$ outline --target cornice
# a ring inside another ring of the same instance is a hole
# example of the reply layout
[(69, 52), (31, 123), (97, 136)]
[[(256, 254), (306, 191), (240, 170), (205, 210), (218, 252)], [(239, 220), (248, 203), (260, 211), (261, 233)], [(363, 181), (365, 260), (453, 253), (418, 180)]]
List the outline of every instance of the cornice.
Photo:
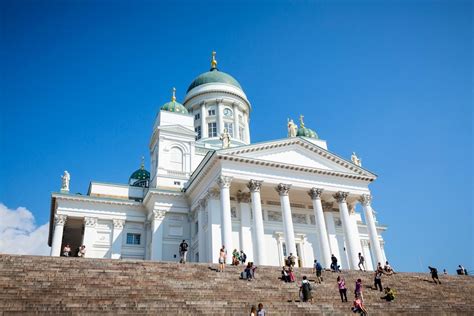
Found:
[(169, 191), (153, 189), (149, 189), (143, 200), (143, 204), (146, 204), (151, 197), (152, 196), (154, 195), (165, 196), (179, 197), (183, 196), (183, 192), (173, 191)]
[(225, 94), (230, 95), (236, 97), (246, 104), (247, 104), (250, 110), (252, 110), (251, 104), (250, 103), (247, 99), (236, 93), (230, 92), (225, 90), (215, 89), (211, 89), (213, 90), (208, 90), (200, 92), (198, 92), (188, 99), (184, 99), (183, 105), (189, 110), (190, 105), (186, 105), (187, 102), (188, 104), (192, 100), (200, 96), (202, 96), (208, 94), (212, 94), (217, 93), (221, 95)]
[(324, 175), (333, 176), (372, 182), (376, 178), (368, 176), (352, 174), (339, 171), (330, 170), (308, 167), (290, 164), (284, 163), (274, 162), (266, 160), (262, 160), (254, 158), (233, 156), (234, 155), (228, 155), (218, 154), (216, 159), (233, 161), (252, 164), (289, 170), (296, 171), (307, 172)]
[(142, 203), (129, 200), (110, 199), (106, 198), (100, 198), (88, 196), (63, 194), (54, 193), (53, 192), (52, 197), (58, 199), (58, 200), (75, 201), (85, 201), (93, 203), (105, 204), (114, 205), (124, 205), (138, 207), (142, 207)]

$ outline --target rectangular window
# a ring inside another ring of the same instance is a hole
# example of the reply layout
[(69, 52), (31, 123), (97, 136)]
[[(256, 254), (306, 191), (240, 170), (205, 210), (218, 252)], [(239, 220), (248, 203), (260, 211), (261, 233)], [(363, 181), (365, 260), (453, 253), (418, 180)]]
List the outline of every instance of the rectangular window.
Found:
[(208, 111), (208, 115), (211, 116), (215, 116), (216, 114), (215, 109), (209, 109)]
[(239, 127), (239, 137), (241, 141), (244, 141), (244, 129), (243, 127)]
[(141, 234), (131, 233), (127, 233), (127, 244), (130, 245), (140, 245)]
[(217, 137), (217, 123), (215, 122), (210, 122), (212, 123), (208, 123), (208, 137)]
[(229, 136), (234, 137), (233, 124), (233, 123), (228, 122), (224, 122), (224, 128), (228, 130), (226, 131), (231, 135)]
[(196, 113), (198, 114), (195, 114), (194, 118), (195, 120), (199, 120), (200, 118), (200, 113)]
[(201, 139), (201, 126), (196, 126), (198, 127), (195, 127), (196, 136), (195, 136), (196, 138), (194, 139), (198, 140)]

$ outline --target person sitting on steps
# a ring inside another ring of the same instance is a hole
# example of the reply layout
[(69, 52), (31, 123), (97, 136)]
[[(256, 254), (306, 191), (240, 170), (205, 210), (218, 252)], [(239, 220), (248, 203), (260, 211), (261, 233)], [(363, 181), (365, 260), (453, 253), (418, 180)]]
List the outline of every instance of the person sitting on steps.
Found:
[(364, 307), (363, 303), (362, 298), (356, 295), (354, 300), (353, 303), (353, 307), (350, 309), (354, 312), (352, 313), (359, 313), (362, 315), (367, 315), (368, 313), (367, 309)]
[(387, 301), (393, 301), (395, 297), (395, 291), (392, 289), (388, 287), (387, 286), (384, 290), (385, 296), (381, 297), (381, 299), (385, 299)]

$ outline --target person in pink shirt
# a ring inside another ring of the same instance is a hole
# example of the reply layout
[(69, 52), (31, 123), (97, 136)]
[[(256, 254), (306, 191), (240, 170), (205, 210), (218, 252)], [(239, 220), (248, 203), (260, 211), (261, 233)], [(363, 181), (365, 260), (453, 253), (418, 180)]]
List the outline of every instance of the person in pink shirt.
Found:
[(343, 277), (339, 276), (338, 275), (337, 280), (338, 286), (341, 299), (342, 302), (347, 302), (347, 290), (345, 285), (345, 281)]

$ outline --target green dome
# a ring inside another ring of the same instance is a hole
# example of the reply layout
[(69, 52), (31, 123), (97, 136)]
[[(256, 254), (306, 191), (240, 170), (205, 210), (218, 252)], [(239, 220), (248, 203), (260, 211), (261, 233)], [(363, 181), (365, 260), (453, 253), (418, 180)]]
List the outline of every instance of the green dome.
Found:
[(187, 92), (191, 91), (195, 87), (209, 83), (224, 83), (232, 85), (242, 90), (243, 90), (238, 81), (230, 75), (226, 73), (220, 71), (216, 68), (212, 68), (211, 70), (198, 76), (190, 85), (187, 90)]
[(144, 164), (142, 161), (142, 164), (140, 168), (132, 173), (129, 179), (129, 183), (131, 186), (148, 187), (148, 183), (150, 179), (150, 173), (146, 170), (144, 168)]
[(180, 103), (175, 101), (171, 101), (166, 103), (161, 107), (161, 110), (166, 111), (179, 113), (188, 114), (188, 110)]
[(312, 130), (308, 128), (304, 127), (300, 127), (297, 132), (297, 136), (301, 136), (306, 137), (318, 139), (319, 138), (317, 134)]

